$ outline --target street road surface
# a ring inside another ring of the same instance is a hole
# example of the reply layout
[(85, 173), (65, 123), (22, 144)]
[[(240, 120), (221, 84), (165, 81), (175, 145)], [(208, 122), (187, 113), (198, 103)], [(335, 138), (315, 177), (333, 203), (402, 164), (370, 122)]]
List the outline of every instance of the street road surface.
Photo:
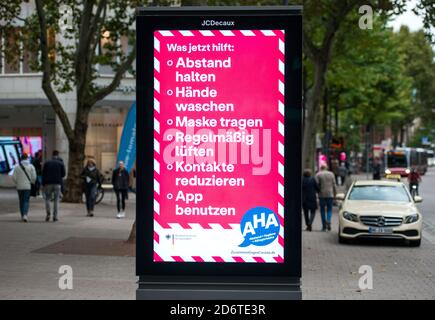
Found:
[(420, 210), (424, 217), (423, 224), (424, 226), (423, 235), (427, 240), (433, 244), (435, 244), (435, 167), (431, 167), (428, 171), (422, 178), (422, 182), (420, 185), (420, 194), (423, 198), (423, 202), (419, 206)]

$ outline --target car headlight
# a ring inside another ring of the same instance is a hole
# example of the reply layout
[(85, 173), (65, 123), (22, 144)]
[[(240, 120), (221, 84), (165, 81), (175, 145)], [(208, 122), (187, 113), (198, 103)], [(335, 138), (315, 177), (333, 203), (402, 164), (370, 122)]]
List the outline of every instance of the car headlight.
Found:
[(343, 217), (347, 220), (355, 222), (358, 222), (359, 220), (357, 215), (346, 211), (343, 212)]
[(417, 214), (411, 214), (413, 215), (406, 216), (404, 220), (404, 223), (407, 224), (413, 223), (419, 220), (419, 215)]
[(405, 172), (406, 174), (410, 174), (411, 170), (410, 172), (410, 169), (406, 169)]
[(391, 174), (391, 170), (387, 169), (385, 170), (385, 174)]

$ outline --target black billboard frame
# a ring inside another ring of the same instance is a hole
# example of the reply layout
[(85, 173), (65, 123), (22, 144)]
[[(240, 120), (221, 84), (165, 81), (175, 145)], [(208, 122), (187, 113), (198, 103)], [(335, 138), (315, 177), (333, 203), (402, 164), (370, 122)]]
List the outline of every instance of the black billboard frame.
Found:
[[(137, 191), (136, 216), (137, 228), (136, 261), (136, 273), (139, 277), (139, 287), (136, 298), (144, 299), (300, 299), (301, 257), (301, 170), (302, 132), (302, 6), (261, 6), (253, 7), (155, 7), (139, 8), (137, 12), (137, 65), (136, 69), (137, 97)], [(153, 30), (248, 30), (285, 29), (285, 47), (285, 143), (284, 228), (284, 263), (269, 264), (241, 263), (153, 262), (153, 203), (154, 198), (153, 183), (154, 179), (153, 160), (154, 127), (153, 118), (153, 68), (148, 66), (153, 66)], [(201, 27), (203, 20), (234, 21), (234, 26)]]

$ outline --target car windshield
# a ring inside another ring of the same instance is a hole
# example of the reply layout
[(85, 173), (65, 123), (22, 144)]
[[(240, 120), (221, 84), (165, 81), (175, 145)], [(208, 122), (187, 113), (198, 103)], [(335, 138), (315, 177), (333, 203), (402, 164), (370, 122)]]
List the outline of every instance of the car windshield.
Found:
[(381, 201), (408, 202), (410, 202), (410, 199), (404, 187), (405, 186), (398, 186), (376, 185), (365, 185), (363, 186), (354, 186), (351, 191), (348, 200), (358, 200)]

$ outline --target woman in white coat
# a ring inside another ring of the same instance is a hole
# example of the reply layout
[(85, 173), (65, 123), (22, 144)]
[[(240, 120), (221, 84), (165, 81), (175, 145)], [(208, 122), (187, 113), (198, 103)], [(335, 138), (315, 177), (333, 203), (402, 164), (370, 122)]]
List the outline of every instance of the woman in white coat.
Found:
[(21, 158), (21, 162), (15, 166), (13, 174), (13, 179), (16, 185), (16, 188), (18, 192), (20, 210), (22, 221), (26, 222), (28, 221), (29, 201), (30, 203), (31, 185), (35, 182), (37, 177), (35, 168), (30, 162), (27, 154), (23, 154)]

